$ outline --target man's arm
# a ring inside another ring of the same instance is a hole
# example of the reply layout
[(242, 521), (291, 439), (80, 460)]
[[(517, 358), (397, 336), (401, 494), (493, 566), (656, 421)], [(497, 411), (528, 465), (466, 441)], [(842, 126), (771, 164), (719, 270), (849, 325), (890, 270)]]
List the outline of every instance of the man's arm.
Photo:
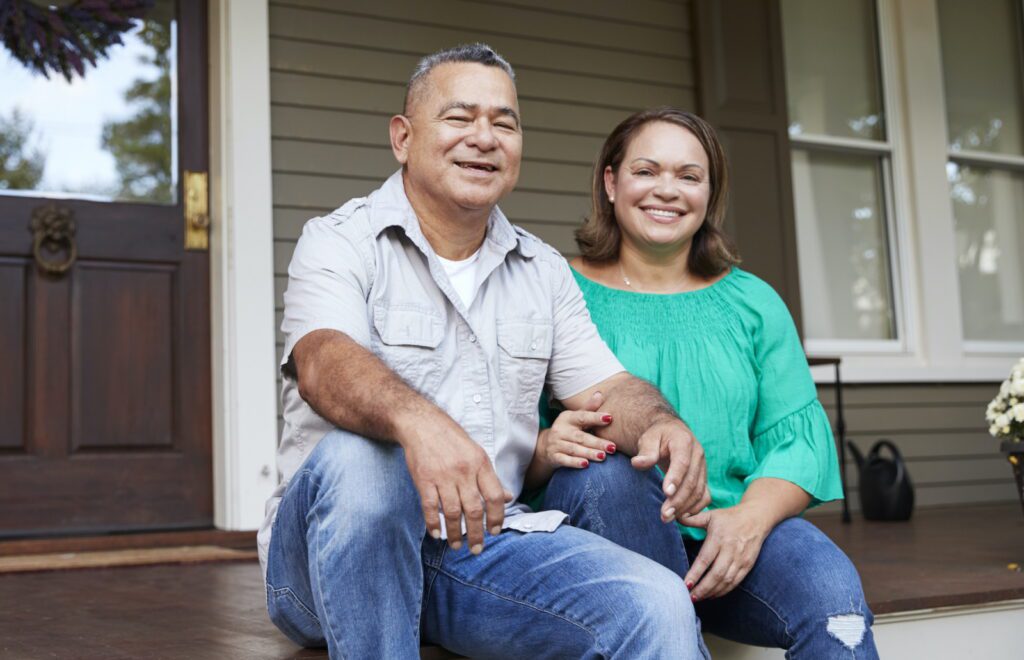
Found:
[(443, 512), (449, 544), (455, 549), (461, 546), (461, 517), (466, 517), (468, 539), (472, 553), (482, 552), (484, 516), (492, 534), (499, 534), (503, 523), (504, 504), (512, 495), (504, 491), (487, 455), (446, 412), (417, 393), (372, 353), (342, 332), (331, 330), (314, 330), (298, 341), (292, 351), (300, 395), (320, 415), (337, 426), (372, 439), (395, 442), (403, 447), (410, 473), (419, 493), (427, 529), (435, 539), (440, 537), (439, 507)]
[(667, 499), (662, 508), (663, 520), (683, 519), (688, 515), (698, 513), (711, 502), (707, 486), (705, 459), (703, 449), (688, 427), (654, 386), (625, 372), (620, 372), (596, 385), (563, 400), (563, 405), (570, 410), (578, 410), (585, 406), (594, 392), (600, 391), (605, 399), (600, 411), (610, 414), (613, 420), (610, 425), (593, 429), (591, 433), (615, 443), (618, 449), (632, 456), (632, 465), (638, 469), (649, 469), (658, 463), (664, 472), (663, 489)]

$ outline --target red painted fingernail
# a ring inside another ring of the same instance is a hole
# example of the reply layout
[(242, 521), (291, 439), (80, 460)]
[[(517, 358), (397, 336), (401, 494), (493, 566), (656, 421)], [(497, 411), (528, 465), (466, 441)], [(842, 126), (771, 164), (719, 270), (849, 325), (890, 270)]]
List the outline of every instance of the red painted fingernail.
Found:
[(687, 589), (692, 591), (694, 584), (692, 581), (688, 581), (690, 582), (686, 582)]
[(589, 463), (588, 461), (584, 459), (585, 460), (581, 460), (580, 465), (584, 468), (588, 467)]
[(604, 460), (605, 458), (605, 453), (603, 452), (598, 452), (597, 457), (598, 460)]
[(612, 421), (612, 416), (610, 415), (605, 415), (602, 417), (602, 421), (606, 423), (611, 423)]
[(694, 603), (698, 601), (698, 599), (695, 595), (691, 594), (691, 599)]
[(609, 444), (606, 449), (609, 454), (614, 454), (616, 451), (616, 446), (613, 444)]

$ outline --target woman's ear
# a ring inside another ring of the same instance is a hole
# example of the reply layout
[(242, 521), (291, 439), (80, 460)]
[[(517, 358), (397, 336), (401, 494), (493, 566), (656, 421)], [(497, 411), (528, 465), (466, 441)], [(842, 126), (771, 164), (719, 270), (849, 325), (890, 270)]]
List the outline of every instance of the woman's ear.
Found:
[(605, 191), (610, 202), (614, 203), (615, 195), (615, 182), (616, 178), (611, 166), (609, 165), (605, 167), (603, 175)]

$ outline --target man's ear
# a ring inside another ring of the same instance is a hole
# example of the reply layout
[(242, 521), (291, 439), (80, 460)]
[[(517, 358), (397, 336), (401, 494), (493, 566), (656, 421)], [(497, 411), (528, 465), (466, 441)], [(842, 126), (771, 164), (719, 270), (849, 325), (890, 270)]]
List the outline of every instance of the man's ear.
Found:
[(397, 161), (402, 165), (406, 165), (408, 158), (409, 143), (411, 139), (412, 131), (411, 121), (403, 115), (396, 115), (391, 118), (389, 125), (389, 132), (391, 145), (393, 153)]

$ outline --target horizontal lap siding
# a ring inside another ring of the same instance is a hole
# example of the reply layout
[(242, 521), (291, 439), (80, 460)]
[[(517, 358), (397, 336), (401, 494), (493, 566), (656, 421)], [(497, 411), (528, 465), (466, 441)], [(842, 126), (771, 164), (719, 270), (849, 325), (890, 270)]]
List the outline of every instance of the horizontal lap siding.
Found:
[(278, 359), (284, 346), (279, 328), (288, 264), (304, 222), (374, 189), (397, 168), (388, 143), (388, 120), (401, 107), (405, 83), (421, 55), (462, 42), (486, 41), (514, 65), (524, 129), (524, 159), (518, 188), (500, 205), (512, 221), (567, 253), (576, 252), (572, 234), (588, 207), (591, 166), (607, 133), (626, 115), (641, 108), (667, 104), (693, 110), (696, 106), (688, 2), (676, 0), (593, 0), (583, 3), (572, 0), (441, 0), (418, 2), (411, 0), (272, 0), (270, 4), (270, 65), (274, 227), (275, 297)]
[[(915, 502), (921, 506), (1016, 500), (1015, 487), (1009, 465), (999, 452), (998, 443), (988, 435), (984, 415), (985, 408), (998, 389), (998, 384), (900, 384), (896, 385), (845, 385), (843, 391), (843, 407), (848, 439), (853, 441), (865, 454), (878, 439), (887, 438), (894, 442), (904, 457), (915, 489)], [(819, 395), (831, 418), (835, 420), (835, 402), (834, 385), (819, 385)], [(848, 473), (852, 508), (858, 510), (857, 469), (848, 461)], [(822, 509), (839, 510), (838, 504), (830, 504)]]

